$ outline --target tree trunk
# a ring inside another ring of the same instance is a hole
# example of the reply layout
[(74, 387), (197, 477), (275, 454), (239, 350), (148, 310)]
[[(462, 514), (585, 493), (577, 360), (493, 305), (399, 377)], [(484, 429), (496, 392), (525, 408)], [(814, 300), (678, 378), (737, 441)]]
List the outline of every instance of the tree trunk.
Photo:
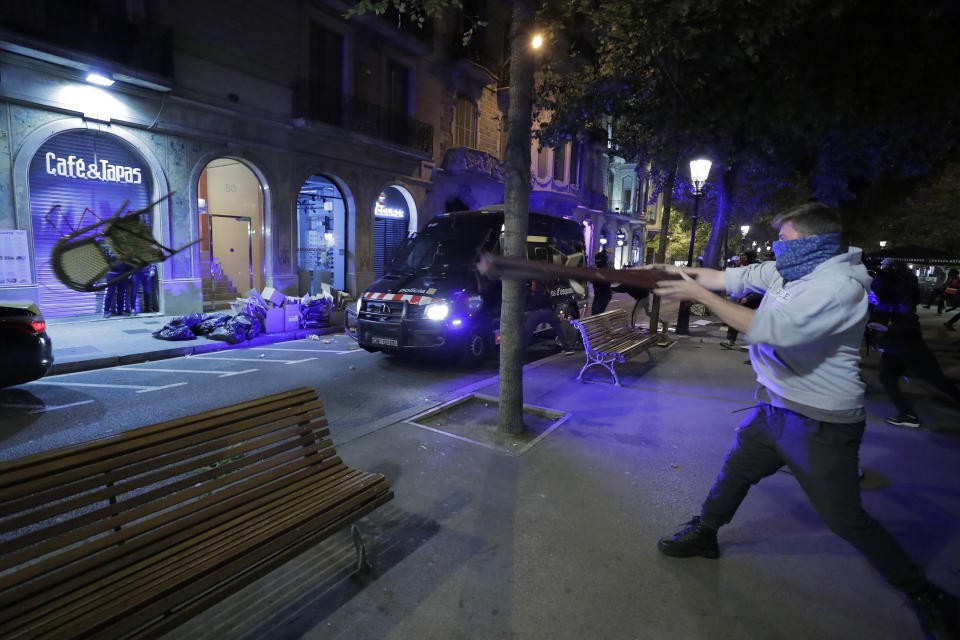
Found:
[(716, 183), (717, 187), (716, 208), (711, 235), (709, 239), (705, 253), (705, 266), (717, 268), (720, 262), (720, 255), (725, 239), (730, 219), (730, 214), (734, 200), (738, 169), (737, 165), (733, 165), (721, 173), (720, 178)]
[[(529, 0), (521, 0), (514, 3), (510, 34), (511, 46), (509, 104), (507, 118), (507, 139), (505, 159), (506, 170), (503, 256), (511, 257), (526, 257), (526, 241), (528, 233), (530, 185), (533, 75), (534, 63), (529, 44), (533, 19), (533, 8)], [(524, 432), (522, 370), (524, 311), (525, 303), (523, 281), (514, 279), (504, 279), (502, 285), (499, 403), (499, 430), (515, 435)]]
[[(668, 240), (673, 191), (677, 174), (678, 160), (674, 160), (664, 190), (663, 211), (660, 225), (661, 229), (654, 263), (664, 264)], [(651, 309), (649, 330), (652, 334), (657, 332), (659, 327), (660, 296), (654, 296)]]

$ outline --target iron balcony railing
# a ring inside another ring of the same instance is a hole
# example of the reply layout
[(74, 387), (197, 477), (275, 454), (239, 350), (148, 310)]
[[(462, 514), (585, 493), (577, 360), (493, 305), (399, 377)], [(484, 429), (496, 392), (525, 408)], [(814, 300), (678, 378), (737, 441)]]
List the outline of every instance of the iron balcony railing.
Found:
[(349, 94), (341, 94), (338, 90), (300, 82), (295, 90), (294, 115), (336, 126), (365, 135), (398, 144), (428, 154), (433, 154), (433, 127), (402, 112), (392, 110)]

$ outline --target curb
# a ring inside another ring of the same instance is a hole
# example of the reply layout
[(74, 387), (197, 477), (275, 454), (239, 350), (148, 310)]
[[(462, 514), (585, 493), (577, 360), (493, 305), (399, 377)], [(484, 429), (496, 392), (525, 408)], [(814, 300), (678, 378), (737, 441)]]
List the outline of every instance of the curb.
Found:
[(129, 354), (120, 354), (66, 362), (54, 362), (45, 377), (139, 363), (241, 348), (248, 348), (301, 339), (314, 335), (326, 335), (342, 331), (341, 327), (331, 326), (314, 329), (301, 329), (294, 332), (279, 333), (258, 336), (251, 340), (232, 345), (222, 342), (197, 339), (199, 343), (175, 347), (165, 348)]

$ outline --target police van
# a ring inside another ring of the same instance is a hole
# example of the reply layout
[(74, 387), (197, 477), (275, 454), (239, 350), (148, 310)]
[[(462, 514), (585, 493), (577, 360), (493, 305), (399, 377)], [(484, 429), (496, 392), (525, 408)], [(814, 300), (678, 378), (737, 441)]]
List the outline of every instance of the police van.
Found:
[[(486, 209), (442, 214), (432, 219), (420, 232), (411, 235), (399, 248), (383, 277), (364, 291), (357, 301), (356, 308), (347, 311), (346, 330), (365, 350), (392, 353), (422, 351), (443, 352), (455, 356), (463, 364), (477, 364), (489, 356), (499, 341), (499, 323), (501, 303), (501, 282), (497, 279), (489, 279), (478, 272), (476, 263), (483, 252), (499, 253), (503, 242), (504, 215), (503, 205)], [(530, 212), (527, 242), (527, 258), (548, 261), (567, 266), (584, 266), (586, 253), (582, 227), (574, 220)], [(525, 341), (544, 327), (545, 309), (566, 318), (577, 318), (586, 296), (586, 283), (562, 280), (526, 282)]]

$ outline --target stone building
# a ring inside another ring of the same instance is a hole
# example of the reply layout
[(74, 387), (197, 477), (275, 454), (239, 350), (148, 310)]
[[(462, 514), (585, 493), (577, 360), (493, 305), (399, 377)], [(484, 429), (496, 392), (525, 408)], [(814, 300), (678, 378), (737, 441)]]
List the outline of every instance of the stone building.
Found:
[[(0, 252), (17, 266), (0, 271), (0, 298), (37, 301), (47, 317), (100, 315), (104, 294), (72, 291), (56, 280), (49, 253), (57, 239), (116, 213), (154, 205), (144, 217), (160, 243), (175, 248), (195, 243), (145, 275), (160, 312), (170, 315), (213, 309), (251, 288), (273, 287), (291, 295), (318, 289), (323, 282), (356, 295), (376, 278), (401, 240), (438, 212), (503, 203), (504, 110), (509, 89), (503, 74), (505, 16), (494, 17), (482, 36), (463, 46), (456, 16), (424, 29), (406, 28), (400, 15), (343, 17), (349, 5), (331, 0), (262, 1), (101, 0), (73, 3), (25, 0), (0, 4)], [(605, 210), (606, 156), (586, 143), (541, 151), (532, 143), (533, 209), (576, 218), (592, 229), (592, 216)]]

